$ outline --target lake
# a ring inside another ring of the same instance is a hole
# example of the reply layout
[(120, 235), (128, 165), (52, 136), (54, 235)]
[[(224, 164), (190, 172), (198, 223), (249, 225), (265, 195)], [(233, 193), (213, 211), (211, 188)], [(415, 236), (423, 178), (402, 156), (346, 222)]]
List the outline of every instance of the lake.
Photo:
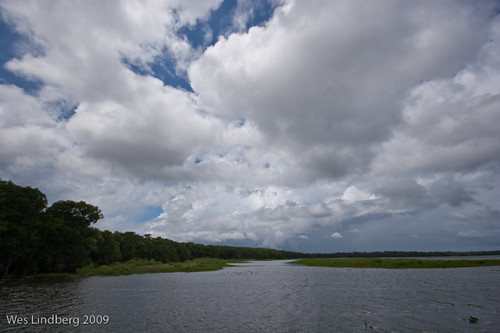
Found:
[(0, 282), (0, 332), (248, 332), (465, 332), (500, 332), (500, 267), (395, 270), (309, 267), (290, 264), (286, 261), (263, 261), (246, 263), (211, 272), (151, 274), (110, 277), (93, 277), (74, 280), (44, 281)]

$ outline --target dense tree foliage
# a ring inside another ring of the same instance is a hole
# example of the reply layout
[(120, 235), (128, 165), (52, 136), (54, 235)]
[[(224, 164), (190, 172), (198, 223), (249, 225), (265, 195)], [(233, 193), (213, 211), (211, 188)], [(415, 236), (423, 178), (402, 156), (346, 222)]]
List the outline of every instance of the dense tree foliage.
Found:
[(37, 189), (19, 186), (12, 183), (0, 180), (0, 269), (3, 275), (23, 275), (44, 272), (71, 272), (84, 265), (91, 263), (90, 254), (97, 249), (96, 244), (98, 232), (88, 227), (92, 224), (97, 222), (103, 216), (98, 208), (84, 202), (60, 201), (47, 208), (47, 200), (44, 194)]
[(164, 263), (183, 261), (200, 258), (237, 259), (283, 259), (317, 257), (404, 257), (485, 254), (500, 254), (500, 251), (478, 252), (406, 252), (394, 251), (378, 252), (320, 253), (310, 254), (282, 251), (271, 249), (206, 245), (191, 243), (180, 243), (158, 237), (154, 238), (147, 234), (142, 236), (132, 232), (118, 232), (102, 231), (92, 226), (103, 217), (98, 207), (83, 202), (59, 201), (48, 207), (46, 196), (36, 188), (18, 186), (9, 181), (0, 180), (0, 276), (22, 276), (30, 274), (43, 273), (75, 272), (77, 268), (89, 265), (106, 265), (116, 262), (122, 262), (134, 259), (153, 259)]
[(89, 265), (100, 265), (135, 259), (153, 259), (163, 262), (174, 262), (206, 257), (228, 259), (252, 258), (257, 259), (276, 259), (297, 257), (297, 253), (257, 248), (240, 248), (225, 246), (216, 246), (188, 243), (180, 243), (158, 237), (154, 238), (147, 234), (142, 236), (132, 232), (117, 232), (103, 231), (91, 226), (103, 217), (99, 208), (81, 201), (57, 201), (48, 208), (46, 196), (37, 189), (15, 185), (11, 182), (0, 180), (0, 271), (2, 275), (23, 276), (28, 274), (60, 272), (75, 272), (77, 268)]
[(47, 202), (45, 195), (38, 190), (28, 187), (17, 186), (11, 182), (0, 181), (0, 268), (6, 276), (11, 272), (22, 275), (30, 273), (34, 270), (29, 269), (37, 266), (40, 237), (38, 230), (42, 222), (42, 212), (46, 208)]

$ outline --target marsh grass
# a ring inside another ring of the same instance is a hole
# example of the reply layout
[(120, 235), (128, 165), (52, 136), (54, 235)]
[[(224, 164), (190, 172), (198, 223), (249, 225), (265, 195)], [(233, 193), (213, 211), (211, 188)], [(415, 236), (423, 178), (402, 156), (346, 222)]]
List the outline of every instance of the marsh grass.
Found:
[(235, 260), (227, 260), (206, 258), (204, 259), (197, 259), (184, 262), (167, 263), (163, 263), (153, 260), (134, 259), (123, 263), (116, 263), (109, 265), (104, 265), (95, 267), (91, 266), (85, 267), (77, 270), (76, 275), (80, 277), (97, 276), (112, 276), (151, 273), (187, 272), (213, 271), (221, 269), (231, 263), (238, 262)]
[(302, 259), (292, 262), (294, 264), (298, 264), (310, 266), (333, 267), (369, 268), (401, 269), (416, 268), (449, 268), (468, 267), (491, 266), (500, 266), (500, 260), (448, 260), (424, 259), (411, 259), (403, 258), (399, 259), (363, 258), (312, 258), (310, 259)]

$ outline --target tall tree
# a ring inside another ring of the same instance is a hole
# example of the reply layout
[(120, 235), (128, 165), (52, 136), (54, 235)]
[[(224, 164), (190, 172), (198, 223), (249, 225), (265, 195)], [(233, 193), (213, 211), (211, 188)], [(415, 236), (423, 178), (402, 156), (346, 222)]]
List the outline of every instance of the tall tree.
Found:
[(36, 188), (18, 186), (9, 181), (0, 180), (0, 268), (5, 276), (11, 273), (19, 275), (23, 275), (37, 272), (38, 268), (37, 251), (40, 240), (38, 236), (38, 228), (40, 224), (40, 213), (47, 207), (47, 200), (45, 195)]
[(99, 208), (81, 201), (80, 202), (70, 201), (58, 201), (46, 210), (46, 221), (52, 225), (49, 229), (49, 234), (57, 240), (53, 246), (53, 250), (60, 250), (61, 256), (58, 260), (58, 267), (63, 263), (62, 271), (74, 271), (78, 268), (91, 263), (91, 252), (97, 248), (97, 241), (92, 231), (89, 227), (103, 217)]

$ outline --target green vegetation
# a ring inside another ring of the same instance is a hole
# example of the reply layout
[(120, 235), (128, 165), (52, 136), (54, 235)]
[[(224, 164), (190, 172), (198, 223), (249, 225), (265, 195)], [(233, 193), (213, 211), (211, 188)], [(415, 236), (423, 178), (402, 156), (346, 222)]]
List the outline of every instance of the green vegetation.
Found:
[[(48, 208), (46, 196), (36, 188), (18, 186), (11, 182), (0, 180), (0, 277), (49, 276), (61, 276), (63, 272), (73, 274), (78, 271), (80, 276), (129, 274), (145, 272), (200, 271), (220, 269), (230, 260), (249, 259), (286, 259), (303, 257), (298, 253), (270, 249), (204, 245), (192, 243), (180, 243), (159, 237), (153, 238), (150, 234), (140, 235), (133, 232), (118, 232), (102, 231), (91, 226), (103, 217), (99, 208), (81, 201), (58, 201)], [(191, 260), (200, 258), (211, 258), (216, 260)]]
[(410, 268), (447, 268), (468, 267), (491, 266), (500, 266), (500, 260), (455, 260), (405, 259), (391, 259), (369, 258), (312, 258), (310, 259), (303, 259), (292, 262), (295, 264), (300, 264), (310, 266), (333, 267), (369, 268), (403, 269)]
[(16, 186), (13, 182), (0, 181), (0, 271), (5, 276), (11, 275), (20, 276), (38, 273), (53, 273), (70, 272), (89, 263), (95, 231), (89, 226), (103, 217), (100, 211), (97, 207), (82, 202), (66, 201), (60, 201), (47, 208), (47, 200), (45, 195), (36, 188)]
[(449, 251), (434, 251), (430, 252), (414, 251), (385, 251), (363, 252), (348, 252), (326, 253), (316, 253), (308, 254), (303, 257), (312, 258), (365, 258), (370, 257), (375, 258), (390, 257), (388, 258), (403, 257), (431, 257), (462, 256), (478, 256), (482, 255), (486, 256), (493, 255), (500, 255), (500, 251), (469, 251), (465, 252)]
[(202, 259), (196, 259), (183, 262), (169, 263), (162, 263), (153, 259), (149, 260), (133, 259), (126, 262), (120, 262), (109, 265), (103, 265), (95, 267), (91, 266), (84, 267), (77, 270), (76, 275), (80, 277), (97, 276), (103, 276), (124, 275), (150, 273), (192, 272), (209, 271), (222, 269), (230, 264), (235, 262), (235, 260), (227, 260), (219, 259), (206, 258)]

